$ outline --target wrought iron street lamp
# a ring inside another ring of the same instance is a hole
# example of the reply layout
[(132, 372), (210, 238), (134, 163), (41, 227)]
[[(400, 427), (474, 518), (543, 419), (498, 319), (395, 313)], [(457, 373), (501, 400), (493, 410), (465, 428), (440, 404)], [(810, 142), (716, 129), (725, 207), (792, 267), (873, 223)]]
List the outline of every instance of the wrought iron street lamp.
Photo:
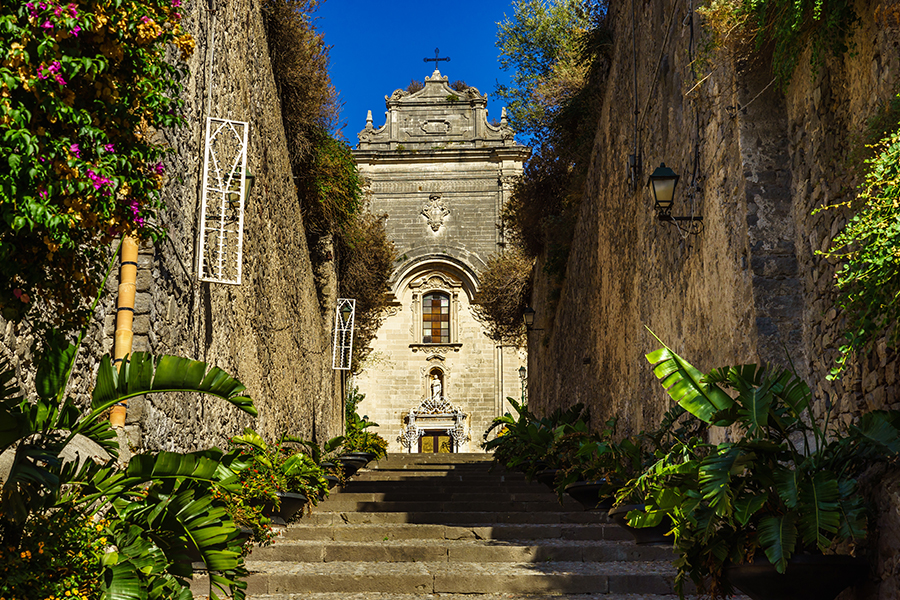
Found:
[(668, 215), (672, 208), (674, 197), (674, 191), (680, 177), (671, 169), (662, 162), (649, 177), (648, 184), (651, 188), (654, 200), (654, 207), (660, 215)]
[(531, 330), (534, 323), (535, 315), (535, 310), (528, 305), (523, 312), (523, 317), (525, 325), (527, 330)]
[[(697, 236), (702, 230), (702, 216), (672, 216), (671, 213), (674, 202), (674, 192), (680, 176), (662, 162), (649, 177), (647, 185), (651, 188), (654, 202), (654, 208), (660, 221), (674, 224), (687, 233)], [(685, 223), (686, 227), (682, 228), (680, 223)]]

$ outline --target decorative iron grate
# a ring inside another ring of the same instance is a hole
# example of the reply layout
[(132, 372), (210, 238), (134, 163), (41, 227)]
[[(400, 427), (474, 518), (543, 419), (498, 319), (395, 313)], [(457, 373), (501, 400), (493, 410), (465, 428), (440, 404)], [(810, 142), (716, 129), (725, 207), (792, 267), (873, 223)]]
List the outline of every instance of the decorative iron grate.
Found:
[(335, 315), (335, 320), (333, 350), (333, 369), (340, 370), (349, 370), (351, 366), (354, 321), (355, 317), (355, 299), (338, 299)]
[(239, 285), (241, 281), (243, 228), (246, 185), (244, 174), (246, 170), (249, 123), (209, 117), (207, 121), (206, 140), (204, 159), (199, 252), (199, 277), (201, 281)]

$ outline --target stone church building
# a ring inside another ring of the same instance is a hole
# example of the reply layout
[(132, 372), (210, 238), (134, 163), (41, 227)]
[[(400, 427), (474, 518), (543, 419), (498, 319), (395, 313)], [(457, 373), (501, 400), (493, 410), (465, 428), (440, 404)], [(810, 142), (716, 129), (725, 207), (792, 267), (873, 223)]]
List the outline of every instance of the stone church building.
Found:
[(531, 150), (517, 144), (503, 112), (499, 123), (488, 122), (487, 97), (473, 87), (455, 91), (437, 69), (416, 93), (397, 89), (386, 101), (386, 123), (375, 129), (370, 110), (354, 156), (366, 189), (370, 212), (387, 215), (386, 228), (400, 255), (390, 281), (392, 305), (373, 343), (373, 352), (355, 382), (365, 399), (358, 410), (379, 424), (378, 432), (388, 440), (390, 452), (479, 452), (482, 435), (494, 417), (508, 410), (504, 398), (522, 395), (525, 352), (490, 340), (471, 307), (479, 287), (478, 274), (490, 256), (503, 251), (504, 243), (499, 223), (501, 209)]

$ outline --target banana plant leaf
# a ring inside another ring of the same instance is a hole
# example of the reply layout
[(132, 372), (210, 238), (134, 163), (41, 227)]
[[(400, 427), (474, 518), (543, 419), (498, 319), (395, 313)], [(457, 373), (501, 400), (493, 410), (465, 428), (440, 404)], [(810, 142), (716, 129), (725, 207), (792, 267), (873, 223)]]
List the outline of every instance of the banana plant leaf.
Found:
[(794, 513), (788, 513), (784, 515), (766, 515), (760, 519), (759, 532), (759, 540), (767, 557), (778, 573), (784, 573), (788, 560), (793, 554), (796, 547), (798, 536)]
[(168, 355), (156, 357), (148, 353), (136, 352), (122, 363), (121, 372), (115, 369), (108, 355), (102, 357), (92, 398), (91, 412), (84, 420), (91, 421), (112, 405), (130, 398), (151, 393), (180, 392), (198, 392), (219, 397), (255, 417), (257, 412), (250, 398), (241, 394), (247, 387), (217, 367), (208, 368), (207, 363), (181, 357)]
[(653, 371), (671, 398), (686, 410), (707, 423), (713, 422), (717, 414), (732, 407), (734, 403), (731, 397), (715, 384), (705, 382), (703, 374), (684, 359), (665, 346), (646, 355), (647, 360), (655, 366)]

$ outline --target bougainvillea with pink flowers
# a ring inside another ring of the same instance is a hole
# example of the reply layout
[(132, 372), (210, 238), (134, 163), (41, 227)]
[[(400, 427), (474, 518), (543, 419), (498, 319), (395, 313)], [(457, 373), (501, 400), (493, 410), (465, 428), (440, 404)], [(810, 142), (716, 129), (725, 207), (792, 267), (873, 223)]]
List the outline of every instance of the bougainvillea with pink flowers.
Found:
[(95, 296), (113, 240), (127, 233), (146, 239), (162, 233), (155, 224), (164, 176), (162, 159), (167, 149), (151, 140), (153, 131), (184, 125), (178, 93), (185, 66), (165, 61), (166, 48), (177, 48), (182, 62), (193, 52), (194, 40), (181, 29), (181, 0), (148, 0), (30, 1), (0, 0), (0, 235), (0, 314), (7, 320), (20, 321), (27, 318), (37, 325), (68, 329), (82, 324), (87, 317), (87, 300)]

